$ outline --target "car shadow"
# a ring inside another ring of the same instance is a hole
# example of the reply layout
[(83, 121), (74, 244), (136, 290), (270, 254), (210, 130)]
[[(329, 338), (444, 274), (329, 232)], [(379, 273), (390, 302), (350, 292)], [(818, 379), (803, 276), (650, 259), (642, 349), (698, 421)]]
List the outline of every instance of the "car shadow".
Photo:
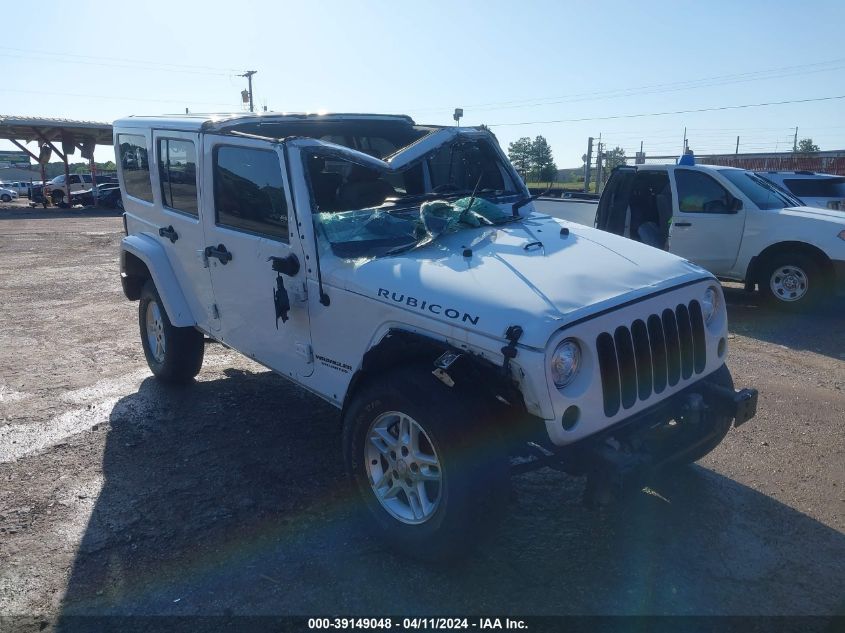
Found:
[(729, 330), (733, 333), (765, 341), (793, 349), (810, 351), (841, 360), (845, 357), (845, 297), (830, 298), (825, 304), (807, 312), (790, 313), (767, 305), (760, 292), (747, 292), (740, 287), (723, 286), (727, 305)]
[(712, 614), (833, 613), (845, 584), (845, 535), (793, 509), (706, 468), (690, 467), (610, 511), (587, 510), (581, 502), (584, 481), (547, 469), (515, 477), (507, 517), (492, 537), (451, 567), (437, 567), (394, 554), (367, 530), (359, 505), (342, 472), (338, 413), (330, 406), (268, 372), (256, 373), (230, 370), (227, 377), (176, 388), (149, 379), (114, 406), (102, 458), (104, 482), (77, 552), (62, 605), (59, 630), (71, 630), (79, 615), (225, 615), (336, 614), (349, 615), (633, 613)]

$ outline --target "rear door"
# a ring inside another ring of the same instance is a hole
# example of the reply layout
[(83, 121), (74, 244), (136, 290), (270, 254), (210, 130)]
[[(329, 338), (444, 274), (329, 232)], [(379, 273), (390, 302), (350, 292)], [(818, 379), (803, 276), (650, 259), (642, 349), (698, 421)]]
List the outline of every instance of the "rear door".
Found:
[(206, 134), (203, 148), (204, 164), (203, 180), (209, 194), (203, 201), (206, 236), (206, 253), (221, 323), (220, 338), (223, 342), (274, 370), (294, 378), (306, 377), (313, 372), (309, 318), (305, 290), (306, 267), (289, 191), (282, 149), (279, 144), (267, 141)]
[(600, 199), (596, 217), (596, 227), (609, 232), (630, 237), (626, 233), (628, 207), (631, 192), (637, 172), (636, 167), (620, 166), (613, 170)]
[[(214, 329), (213, 304), (209, 272), (200, 255), (204, 245), (203, 228), (199, 218), (198, 189), (196, 179), (197, 151), (197, 134), (131, 129), (117, 132), (115, 154), (120, 164), (119, 173), (123, 195), (122, 200), (126, 215), (144, 226), (143, 232), (157, 241), (166, 254), (182, 292), (199, 326), (205, 329)], [(184, 180), (176, 193), (167, 186), (169, 170), (178, 161), (180, 170), (192, 175)], [(179, 144), (178, 158), (174, 153), (170, 162), (165, 152), (168, 138)]]

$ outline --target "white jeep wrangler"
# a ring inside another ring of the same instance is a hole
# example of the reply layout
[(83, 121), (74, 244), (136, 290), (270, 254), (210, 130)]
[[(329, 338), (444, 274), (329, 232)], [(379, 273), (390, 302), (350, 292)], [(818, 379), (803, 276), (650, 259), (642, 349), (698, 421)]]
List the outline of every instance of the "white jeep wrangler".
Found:
[(629, 481), (638, 486), (653, 469), (697, 460), (718, 445), (730, 428), (755, 415), (757, 394), (752, 390), (735, 391), (726, 365), (727, 325), (722, 289), (711, 274), (673, 255), (608, 233), (534, 213), (527, 190), (490, 133), (481, 129), (420, 126), (403, 116), (261, 114), (224, 117), (126, 118), (113, 124), (126, 231), (121, 253), (121, 277), (126, 297), (139, 301), (140, 336), (151, 371), (162, 380), (189, 381), (201, 370), (205, 336), (216, 338), (340, 408), (346, 466), (378, 530), (401, 551), (426, 558), (443, 558), (470, 545), (507, 501), (508, 473), (546, 465), (588, 475), (588, 499), (599, 500)]

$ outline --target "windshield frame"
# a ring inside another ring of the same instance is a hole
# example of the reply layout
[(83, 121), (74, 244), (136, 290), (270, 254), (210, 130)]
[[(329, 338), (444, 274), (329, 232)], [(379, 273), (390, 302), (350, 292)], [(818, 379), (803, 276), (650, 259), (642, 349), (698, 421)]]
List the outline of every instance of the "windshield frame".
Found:
[[(322, 225), (325, 213), (360, 213), (369, 218), (405, 216), (411, 226), (413, 216), (419, 216), (421, 208), (427, 202), (441, 201), (448, 202), (471, 197), (470, 189), (438, 193), (431, 191), (428, 161), (438, 150), (466, 141), (482, 142), (490, 152), (500, 173), (504, 189), (477, 191), (475, 199), (507, 207), (510, 215), (510, 202), (530, 195), (524, 183), (516, 173), (493, 135), (487, 131), (474, 128), (441, 128), (381, 159), (351, 148), (311, 138), (287, 139), (282, 143), (288, 143), (299, 151), (299, 160), (309, 196), (308, 201), (318, 249), (321, 241), (340, 259), (355, 259), (388, 256), (427, 244), (437, 237), (426, 233), (403, 236), (397, 233), (396, 245), (374, 249), (382, 252), (368, 252), (366, 245), (362, 243), (360, 248), (354, 246), (355, 242), (332, 242)], [(382, 173), (401, 173), (422, 164), (426, 191), (393, 197), (389, 196), (381, 203), (375, 206), (339, 211), (322, 211), (317, 204), (309, 160), (310, 155), (349, 162), (354, 165)], [(508, 222), (520, 220), (522, 216), (508, 217)], [(362, 220), (362, 226), (370, 220)]]

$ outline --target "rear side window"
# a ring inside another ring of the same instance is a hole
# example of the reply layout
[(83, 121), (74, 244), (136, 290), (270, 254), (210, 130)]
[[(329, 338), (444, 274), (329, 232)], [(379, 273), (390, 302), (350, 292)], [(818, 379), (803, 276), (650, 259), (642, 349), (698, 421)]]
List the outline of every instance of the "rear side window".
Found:
[(118, 134), (118, 138), (120, 163), (124, 178), (126, 193), (131, 196), (150, 202), (153, 200), (148, 157), (148, 151), (145, 137), (141, 135)]
[(196, 152), (193, 142), (179, 139), (158, 139), (158, 162), (162, 193), (163, 204), (170, 208), (197, 216), (198, 212), (196, 177)]
[(805, 179), (785, 179), (784, 184), (793, 194), (799, 197), (845, 197), (845, 178), (807, 178)]
[(676, 169), (675, 176), (678, 193), (679, 207), (681, 212), (708, 213), (729, 213), (731, 205), (731, 196), (728, 191), (711, 177), (698, 171), (690, 170)]
[(276, 152), (242, 147), (220, 146), (214, 150), (214, 189), (216, 221), (219, 225), (273, 238), (287, 242), (289, 238), (287, 208), (280, 162)]
[(92, 176), (90, 175), (82, 175), (81, 177), (83, 182), (89, 184), (93, 182), (92, 180)]

